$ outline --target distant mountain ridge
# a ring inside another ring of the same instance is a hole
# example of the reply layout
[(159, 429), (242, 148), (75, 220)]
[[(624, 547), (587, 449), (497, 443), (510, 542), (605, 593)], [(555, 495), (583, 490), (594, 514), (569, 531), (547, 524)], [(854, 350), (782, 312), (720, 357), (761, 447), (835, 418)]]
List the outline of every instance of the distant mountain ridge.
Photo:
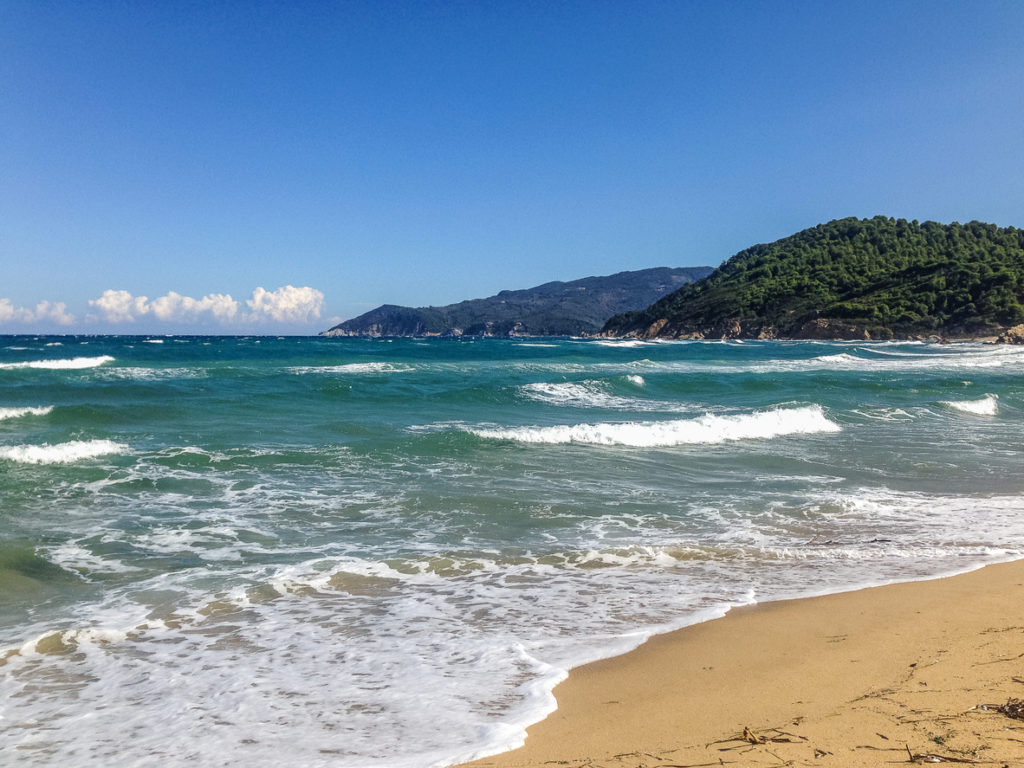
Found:
[(608, 276), (589, 277), (569, 282), (555, 281), (524, 290), (504, 290), (494, 296), (437, 307), (411, 307), (384, 305), (322, 332), (322, 336), (405, 337), (416, 336), (563, 336), (594, 335), (613, 314), (644, 308), (664, 295), (713, 272), (713, 267), (670, 268), (660, 267), (645, 270), (627, 271)]
[(966, 224), (907, 221), (879, 216), (871, 219), (844, 218), (810, 228), (769, 244), (759, 244), (737, 253), (701, 282), (684, 286), (644, 309), (610, 318), (601, 335), (649, 338), (812, 338), (825, 339), (958, 338), (1002, 335), (1010, 341), (1009, 329), (1024, 322), (1024, 230), (973, 221)]

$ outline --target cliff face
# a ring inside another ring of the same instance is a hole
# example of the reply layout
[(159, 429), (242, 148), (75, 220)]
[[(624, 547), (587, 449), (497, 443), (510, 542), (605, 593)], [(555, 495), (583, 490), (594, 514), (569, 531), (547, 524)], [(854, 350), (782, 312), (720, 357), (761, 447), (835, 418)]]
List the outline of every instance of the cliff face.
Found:
[(601, 335), (678, 338), (796, 338), (862, 340), (872, 339), (993, 336), (1024, 321), (1024, 231), (977, 222), (947, 225), (877, 217), (868, 220), (844, 219), (823, 224), (769, 244), (756, 245), (737, 254), (699, 283), (685, 286), (641, 311), (612, 316)]
[(384, 305), (323, 332), (323, 336), (401, 337), (414, 336), (575, 336), (596, 334), (611, 315), (648, 306), (662, 296), (711, 273), (712, 267), (662, 268), (624, 272), (609, 276), (591, 277), (569, 282), (551, 282), (525, 290), (503, 291), (492, 297), (465, 301), (446, 306), (413, 308), (394, 305)]

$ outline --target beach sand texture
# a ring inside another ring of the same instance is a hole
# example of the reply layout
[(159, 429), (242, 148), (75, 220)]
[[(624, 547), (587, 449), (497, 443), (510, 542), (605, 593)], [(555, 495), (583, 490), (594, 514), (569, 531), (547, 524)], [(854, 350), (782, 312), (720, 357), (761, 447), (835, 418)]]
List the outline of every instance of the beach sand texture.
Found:
[(471, 763), (474, 767), (669, 768), (705, 766), (872, 766), (941, 763), (1024, 766), (1024, 724), (1013, 701), (1024, 698), (1024, 561), (995, 565), (951, 578), (892, 585), (808, 599), (770, 603), (732, 611), (726, 617), (656, 637), (632, 653), (578, 668), (555, 691), (559, 710), (531, 728), (524, 748)]

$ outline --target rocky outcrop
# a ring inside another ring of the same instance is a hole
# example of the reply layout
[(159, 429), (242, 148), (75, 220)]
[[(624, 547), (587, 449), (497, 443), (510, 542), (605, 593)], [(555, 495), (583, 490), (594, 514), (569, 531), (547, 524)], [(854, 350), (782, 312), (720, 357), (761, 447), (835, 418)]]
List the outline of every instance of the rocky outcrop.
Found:
[(1024, 344), (1024, 324), (1021, 324), (1005, 330), (999, 335), (995, 341), (998, 344)]
[(797, 338), (819, 340), (836, 340), (867, 341), (871, 340), (871, 335), (867, 330), (854, 324), (844, 323), (835, 319), (818, 317), (805, 323), (792, 335)]

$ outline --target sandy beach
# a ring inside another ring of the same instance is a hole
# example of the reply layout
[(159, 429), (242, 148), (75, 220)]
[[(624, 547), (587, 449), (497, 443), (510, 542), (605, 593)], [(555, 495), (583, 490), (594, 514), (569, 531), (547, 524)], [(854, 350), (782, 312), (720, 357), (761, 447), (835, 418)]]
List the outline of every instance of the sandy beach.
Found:
[(1010, 766), (1024, 764), (1024, 652), (1024, 560), (943, 579), (885, 586), (821, 597), (764, 604), (732, 611), (726, 617), (657, 637), (630, 654), (578, 668), (555, 691), (559, 710), (531, 728), (523, 748), (468, 764), (498, 768), (563, 765), (573, 768), (695, 768), (699, 766), (879, 766), (902, 763), (949, 763)]

